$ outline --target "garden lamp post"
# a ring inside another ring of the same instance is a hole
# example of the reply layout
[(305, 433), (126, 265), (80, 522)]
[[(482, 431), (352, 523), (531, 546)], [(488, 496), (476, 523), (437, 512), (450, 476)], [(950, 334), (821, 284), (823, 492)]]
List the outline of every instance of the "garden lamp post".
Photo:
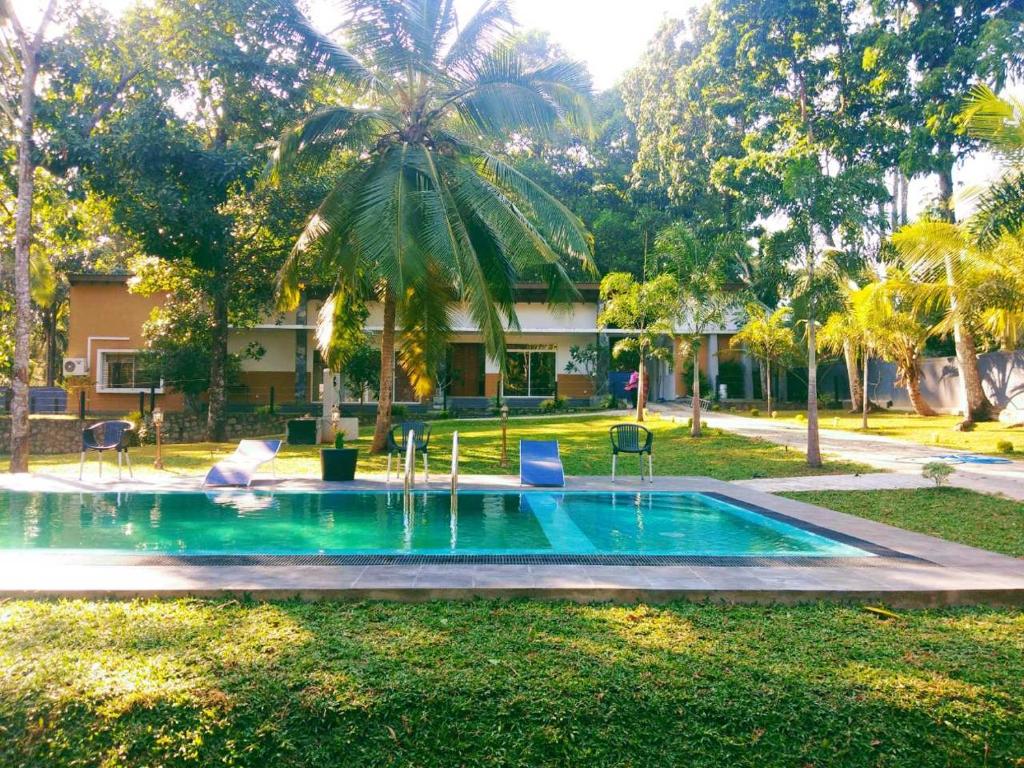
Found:
[(503, 404), (500, 410), (501, 416), (502, 434), (501, 467), (504, 469), (508, 467), (507, 442), (507, 428), (509, 409), (507, 404)]
[(156, 454), (153, 468), (162, 470), (164, 468), (161, 451), (161, 432), (164, 420), (164, 415), (162, 409), (156, 407), (151, 414), (152, 421), (156, 434)]

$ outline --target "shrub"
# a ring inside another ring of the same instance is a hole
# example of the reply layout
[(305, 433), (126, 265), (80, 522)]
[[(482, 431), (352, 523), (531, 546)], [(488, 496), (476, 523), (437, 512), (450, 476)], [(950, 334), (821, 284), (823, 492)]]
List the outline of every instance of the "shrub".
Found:
[(444, 420), (452, 418), (452, 414), (448, 409), (444, 409), (437, 411), (434, 415), (434, 420)]
[(800, 422), (805, 422), (807, 419), (805, 414), (803, 413), (797, 413), (794, 417), (795, 421)]
[(1007, 440), (999, 440), (996, 445), (997, 449), (1002, 453), (1009, 454), (1014, 452), (1014, 446), (1012, 442)]
[(565, 400), (559, 397), (543, 400), (538, 406), (540, 411), (544, 413), (549, 413), (565, 409)]
[(774, 419), (778, 418), (779, 414), (780, 413), (776, 410), (772, 410), (770, 415), (772, 419)]
[(710, 410), (716, 412), (721, 411), (721, 406), (719, 403), (715, 402), (716, 403), (712, 403)]
[(334, 447), (339, 450), (344, 448), (345, 436), (343, 432), (339, 431), (335, 433), (334, 443)]
[(606, 409), (614, 409), (618, 408), (619, 404), (618, 400), (614, 394), (609, 393), (605, 398), (603, 402), (603, 407)]
[(941, 461), (933, 461), (924, 465), (922, 469), (922, 476), (927, 479), (934, 481), (936, 487), (942, 486), (948, 478), (955, 471), (951, 465)]
[(750, 416), (754, 417), (758, 417), (760, 414), (760, 412), (758, 408), (750, 408), (748, 412)]
[(273, 411), (269, 405), (263, 405), (257, 406), (254, 410), (255, 415), (264, 416), (272, 415)]
[(392, 421), (404, 419), (408, 417), (408, 408), (404, 405), (392, 405)]

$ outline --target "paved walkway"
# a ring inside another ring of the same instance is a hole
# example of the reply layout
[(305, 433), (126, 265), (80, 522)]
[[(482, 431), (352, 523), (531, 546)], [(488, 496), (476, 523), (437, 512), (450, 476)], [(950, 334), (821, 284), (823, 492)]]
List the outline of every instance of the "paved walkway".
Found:
[[(879, 474), (852, 476), (825, 476), (757, 481), (743, 481), (745, 485), (768, 491), (847, 489), (872, 489), (902, 487), (923, 487), (927, 485), (921, 476), (921, 465), (939, 456), (968, 452), (942, 447), (923, 445), (898, 439), (841, 430), (820, 429), (820, 444), (823, 454), (868, 465), (898, 475), (899, 479)], [(1014, 461), (1007, 464), (956, 464), (949, 483), (954, 486), (991, 494), (1000, 494), (1024, 502), (1024, 462)], [(759, 438), (804, 452), (806, 444), (806, 426), (763, 418), (746, 417), (719, 412), (704, 412), (701, 417), (704, 424), (748, 437)], [(681, 420), (690, 418), (690, 410), (678, 404), (651, 404), (651, 409)]]

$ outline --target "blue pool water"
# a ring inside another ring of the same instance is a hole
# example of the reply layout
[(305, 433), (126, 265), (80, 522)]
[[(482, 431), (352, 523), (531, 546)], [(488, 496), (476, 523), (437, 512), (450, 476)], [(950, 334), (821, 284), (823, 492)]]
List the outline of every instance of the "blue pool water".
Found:
[(448, 493), (417, 492), (414, 512), (405, 514), (400, 492), (283, 493), (230, 491), (221, 493), (60, 494), (0, 492), (0, 550), (61, 550), (192, 555), (373, 555), (613, 555), (865, 557), (869, 552), (717, 498), (699, 493), (460, 492), (457, 516), (452, 517)]

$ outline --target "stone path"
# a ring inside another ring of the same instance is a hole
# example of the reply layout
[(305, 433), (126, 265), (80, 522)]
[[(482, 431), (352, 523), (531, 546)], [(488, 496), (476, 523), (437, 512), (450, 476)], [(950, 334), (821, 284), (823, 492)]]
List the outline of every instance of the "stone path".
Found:
[[(893, 438), (822, 428), (820, 432), (820, 444), (823, 454), (868, 465), (896, 475), (899, 479), (883, 474), (869, 474), (857, 476), (825, 476), (747, 481), (742, 482), (761, 490), (772, 491), (850, 489), (877, 489), (899, 487), (924, 487), (928, 484), (921, 477), (921, 464), (939, 456), (968, 452), (937, 446), (928, 446)], [(1024, 462), (1014, 461), (1007, 464), (956, 464), (949, 485), (1024, 501)], [(806, 443), (806, 426), (763, 418), (746, 417), (719, 412), (702, 413), (703, 424), (748, 437), (759, 438), (804, 452)], [(683, 422), (690, 417), (690, 410), (678, 404), (651, 404), (651, 409)]]

